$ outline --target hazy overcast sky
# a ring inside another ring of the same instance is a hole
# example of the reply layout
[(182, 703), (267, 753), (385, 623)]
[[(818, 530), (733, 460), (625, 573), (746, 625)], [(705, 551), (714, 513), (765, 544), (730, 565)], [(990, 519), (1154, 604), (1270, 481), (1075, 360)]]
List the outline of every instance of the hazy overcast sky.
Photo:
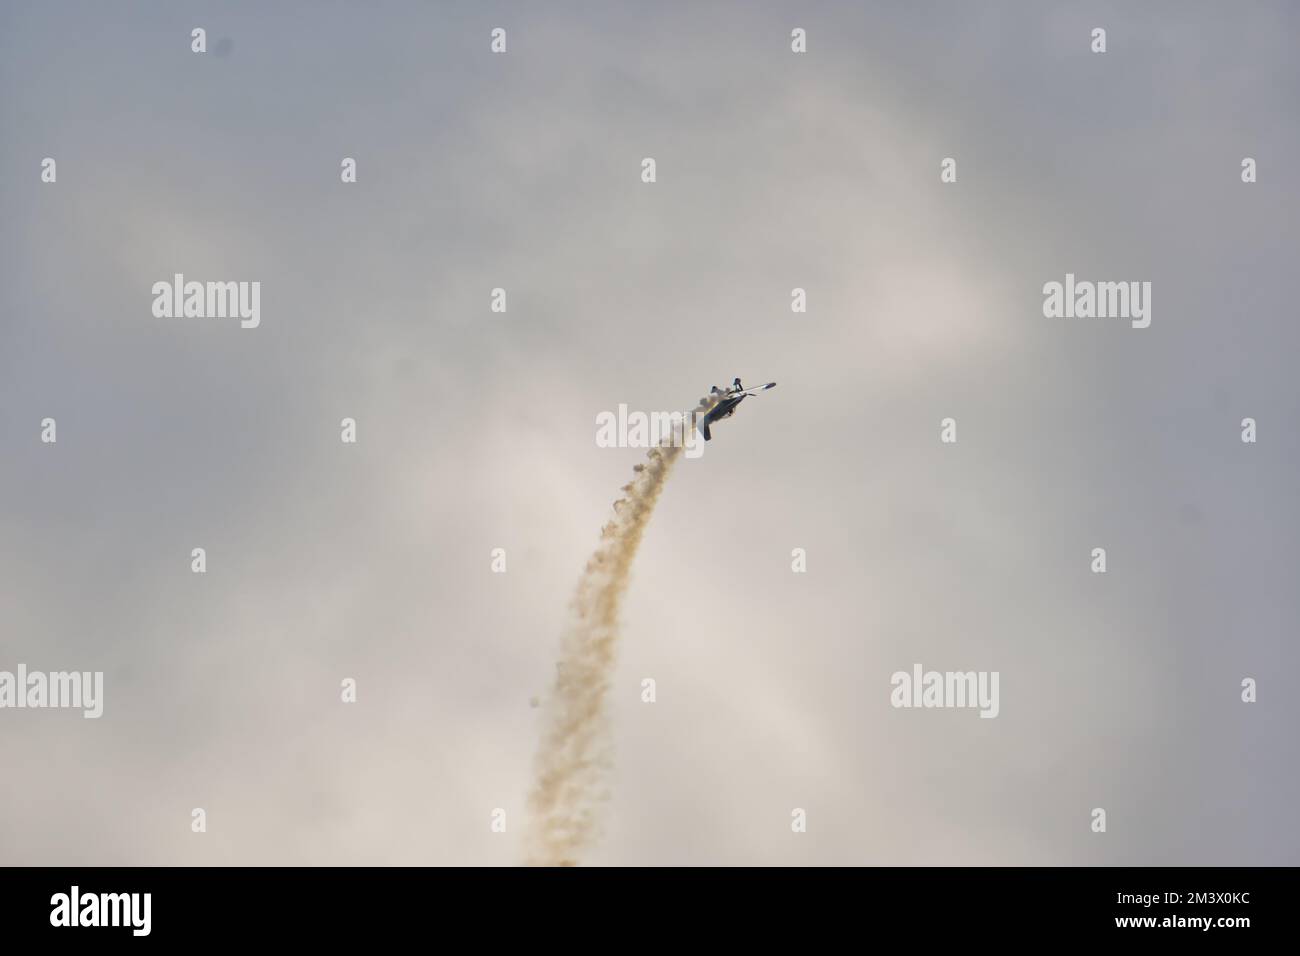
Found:
[[(518, 864), (540, 715), (574, 583), (640, 451), (595, 447), (595, 415), (613, 409), (679, 410), (734, 376), (780, 384), (719, 425), (704, 457), (679, 465), (647, 533), (631, 586), (612, 706), (616, 746), (604, 840), (590, 862), (614, 864), (1297, 864), (1300, 463), (1296, 262), (1300, 10), (1292, 3), (68, 3), (4, 2), (0, 22), (0, 669), (104, 671), (104, 713), (0, 709), (0, 862), (24, 864)], [(189, 279), (261, 282), (261, 323), (153, 317), (151, 285), (180, 271)], [(924, 668), (1000, 672), (1000, 714), (890, 707), (890, 674)], [(1152, 282), (1152, 321), (1044, 318), (1042, 286), (1070, 272), (1083, 279)], [(508, 53), (489, 52), (492, 28), (507, 30)], [(339, 182), (342, 158), (357, 159), (357, 183)], [(1242, 157), (1258, 161), (1258, 183), (1241, 183)], [(208, 53), (190, 52), (192, 28), (207, 29)], [(343, 417), (356, 418), (357, 444), (339, 441)], [(1090, 52), (1093, 27), (1107, 29), (1107, 53)], [(791, 833), (791, 809), (807, 810), (808, 832)], [(508, 312), (489, 311), (494, 287), (507, 289)], [(1258, 679), (1258, 702), (1240, 701), (1244, 677)], [(207, 549), (207, 573), (190, 573), (194, 547)], [(957, 182), (940, 183), (942, 158), (957, 160)], [(491, 549), (506, 549), (508, 572), (491, 573)], [(1093, 548), (1107, 549), (1107, 573), (1090, 572)], [(342, 679), (357, 680), (357, 703), (340, 702)], [(40, 442), (45, 417), (57, 419), (57, 444)], [(657, 183), (641, 182), (642, 158), (657, 160)], [(1258, 421), (1258, 442), (1240, 441), (1244, 417)], [(806, 549), (807, 573), (791, 572), (791, 549)], [(657, 703), (640, 702), (644, 677), (657, 680)], [(43, 158), (57, 160), (57, 183), (41, 183)], [(507, 833), (490, 832), (493, 809), (507, 810)]]

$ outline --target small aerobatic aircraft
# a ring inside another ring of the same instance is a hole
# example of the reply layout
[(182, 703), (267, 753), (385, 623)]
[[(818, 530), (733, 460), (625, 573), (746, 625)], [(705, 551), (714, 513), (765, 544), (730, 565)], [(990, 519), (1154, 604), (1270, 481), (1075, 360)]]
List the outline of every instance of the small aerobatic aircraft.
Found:
[(751, 388), (744, 388), (740, 378), (736, 378), (732, 386), (723, 390), (715, 386), (711, 389), (710, 397), (721, 396), (716, 403), (705, 415), (700, 424), (700, 429), (706, 441), (711, 440), (710, 426), (715, 422), (729, 417), (734, 414), (736, 407), (747, 397), (775, 387), (775, 382)]

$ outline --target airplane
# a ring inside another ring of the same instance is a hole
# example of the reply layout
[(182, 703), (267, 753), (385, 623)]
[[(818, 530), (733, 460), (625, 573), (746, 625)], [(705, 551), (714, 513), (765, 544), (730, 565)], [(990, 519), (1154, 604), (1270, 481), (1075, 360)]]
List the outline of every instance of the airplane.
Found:
[(736, 407), (747, 397), (772, 388), (778, 383), (773, 382), (760, 386), (749, 388), (743, 386), (740, 378), (736, 378), (732, 386), (723, 389), (713, 386), (710, 393), (711, 397), (720, 396), (716, 403), (705, 415), (700, 425), (700, 429), (706, 441), (711, 440), (710, 426), (715, 422), (729, 417), (734, 414)]

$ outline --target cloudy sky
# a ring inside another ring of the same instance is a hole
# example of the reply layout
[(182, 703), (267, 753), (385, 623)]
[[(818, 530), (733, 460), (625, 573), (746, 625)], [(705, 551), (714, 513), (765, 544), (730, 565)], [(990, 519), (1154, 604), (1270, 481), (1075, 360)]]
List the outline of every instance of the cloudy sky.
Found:
[[(781, 384), (722, 424), (703, 457), (678, 466), (646, 536), (630, 590), (610, 706), (615, 752), (603, 840), (588, 862), (618, 864), (1298, 864), (1296, 723), (1300, 436), (1295, 299), (1300, 13), (1289, 3), (721, 3), (4, 3), (0, 15), (0, 669), (103, 671), (104, 717), (57, 710), (0, 710), (0, 862), (28, 864), (516, 864), (521, 860), (533, 756), (570, 593), (639, 451), (595, 446), (600, 411), (681, 409), (734, 376)], [(890, 707), (891, 674), (922, 667), (1000, 672), (1000, 715)], [(179, 272), (191, 279), (261, 282), (261, 323), (153, 316), (151, 286)], [(1065, 277), (1152, 283), (1152, 321), (1044, 318), (1042, 286)], [(1241, 182), (1242, 157), (1257, 159), (1258, 183)], [(340, 182), (342, 158), (357, 159), (357, 183)], [(193, 28), (207, 30), (208, 53), (190, 52)], [(358, 442), (340, 441), (342, 418), (357, 420)], [(1258, 421), (1258, 442), (1241, 442), (1242, 418)], [(507, 53), (489, 51), (494, 27), (507, 30)], [(1093, 27), (1107, 29), (1107, 53), (1091, 52)], [(357, 680), (357, 703), (340, 702), (342, 679)], [(944, 157), (957, 160), (957, 182), (939, 182)], [(807, 833), (791, 833), (791, 809), (807, 811)], [(206, 548), (208, 572), (191, 573), (193, 548)], [(1258, 680), (1258, 702), (1240, 701), (1245, 677)], [(507, 289), (508, 312), (488, 308), (495, 287)], [(807, 289), (807, 313), (791, 312), (793, 288)], [(807, 30), (807, 53), (790, 52), (794, 28)]]

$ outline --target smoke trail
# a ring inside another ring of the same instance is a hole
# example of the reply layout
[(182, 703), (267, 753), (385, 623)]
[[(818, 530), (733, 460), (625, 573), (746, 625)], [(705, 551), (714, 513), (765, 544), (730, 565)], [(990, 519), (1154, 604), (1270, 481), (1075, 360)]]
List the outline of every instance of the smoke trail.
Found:
[[(529, 799), (531, 818), (529, 863), (536, 865), (575, 865), (580, 852), (592, 843), (598, 834), (601, 774), (610, 761), (605, 701), (615, 662), (619, 611), (639, 544), (664, 484), (683, 450), (685, 433), (678, 431), (673, 443), (649, 449), (646, 463), (636, 465), (634, 479), (621, 489), (625, 495), (613, 504), (615, 515), (602, 529), (600, 543), (584, 569), (571, 606), (571, 623), (562, 637), (561, 658), (536, 765), (536, 780)], [(692, 414), (698, 416), (712, 407), (718, 398), (703, 399)], [(694, 428), (689, 416), (686, 428)]]

